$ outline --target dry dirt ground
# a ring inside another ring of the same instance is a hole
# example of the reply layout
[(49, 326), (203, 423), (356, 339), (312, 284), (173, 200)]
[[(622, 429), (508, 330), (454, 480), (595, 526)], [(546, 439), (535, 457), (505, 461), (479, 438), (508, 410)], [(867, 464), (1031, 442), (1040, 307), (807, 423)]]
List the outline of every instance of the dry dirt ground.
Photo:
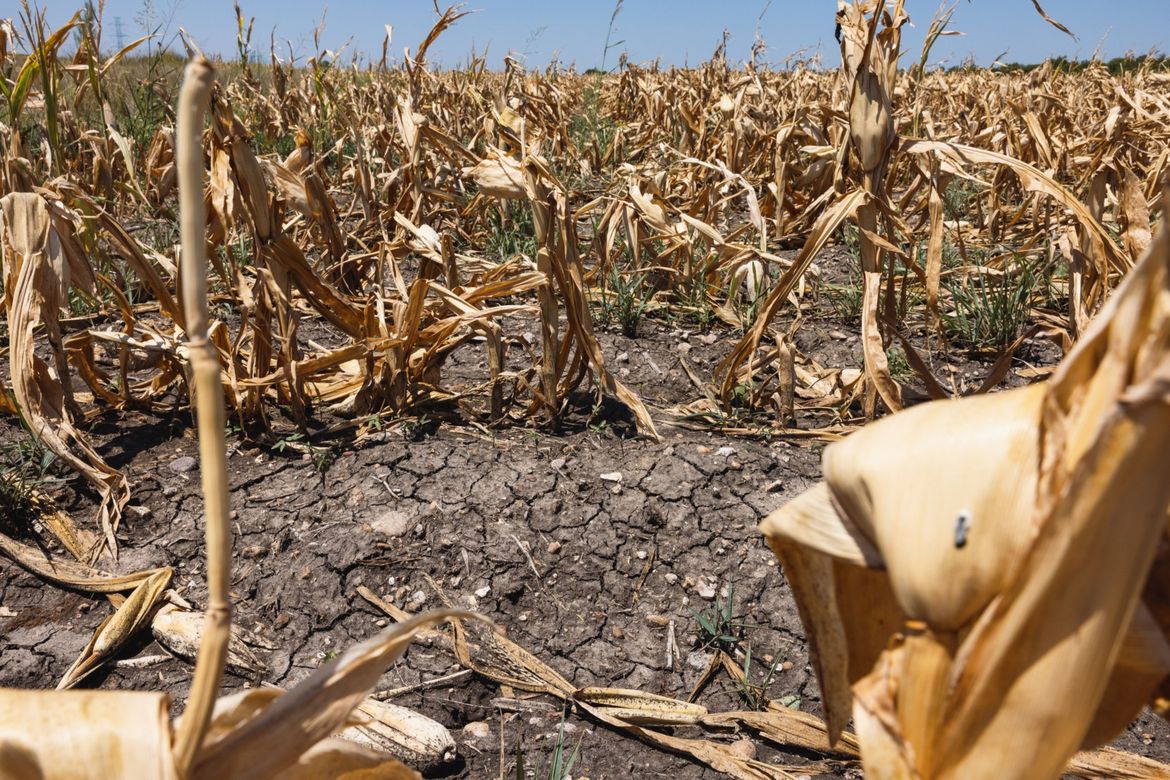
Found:
[[(776, 663), (766, 696), (816, 714), (821, 708), (801, 625), (780, 570), (756, 529), (759, 519), (818, 480), (821, 444), (798, 440), (738, 438), (662, 426), (660, 441), (626, 437), (627, 426), (615, 415), (590, 416), (590, 400), (581, 400), (563, 431), (547, 432), (518, 428), (487, 434), (467, 425), (431, 422), (384, 431), (336, 447), (334, 461), (323, 470), (312, 458), (232, 440), (229, 462), (236, 522), (234, 586), (237, 621), (271, 642), (263, 676), (227, 675), (226, 690), (262, 682), (292, 685), (340, 650), (385, 626), (385, 616), (356, 593), (362, 584), (409, 612), (441, 604), (436, 586), (456, 605), (481, 610), (507, 629), (509, 636), (578, 686), (615, 686), (686, 697), (710, 658), (695, 613), (713, 609), (712, 596), (732, 587), (736, 630), (753, 653), (753, 680)], [(127, 412), (99, 420), (92, 429), (104, 456), (127, 473), (135, 492), (121, 535), (123, 571), (170, 564), (176, 569), (175, 586), (185, 598), (201, 606), (205, 594), (196, 445), (185, 412), (170, 418)], [(437, 774), (454, 777), (514, 777), (517, 751), (538, 778), (552, 752), (563, 713), (548, 701), (518, 713), (499, 709), (500, 686), (473, 676), (394, 699), (450, 726), (459, 743), (459, 760)], [(5, 561), (0, 563), (0, 685), (51, 688), (110, 609), (104, 601), (51, 587)], [(602, 333), (607, 358), (654, 409), (696, 396), (679, 363), (679, 355), (708, 370), (734, 338), (727, 330), (712, 344), (671, 322), (646, 322), (638, 339)], [(569, 713), (565, 741), (581, 750), (572, 774), (576, 778), (669, 777), (680, 779), (719, 777), (715, 772)], [(110, 667), (87, 683), (104, 688), (164, 689), (172, 694), (178, 712), (189, 688), (192, 667), (169, 658), (146, 668)], [(381, 689), (407, 686), (458, 670), (446, 648), (421, 642), (383, 678)], [(801, 349), (859, 366), (860, 348), (853, 329), (828, 322), (801, 331)], [(1147, 715), (1117, 743), (1133, 751), (1164, 758), (1170, 737), (1161, 722)], [(699, 698), (712, 709), (743, 708), (740, 692), (721, 676)], [(92, 500), (67, 485), (57, 496), (78, 519), (92, 517)], [(763, 748), (758, 758), (792, 765), (819, 758)], [(982, 367), (957, 362), (951, 375), (977, 383)], [(146, 637), (121, 657), (162, 653), (158, 645)], [(667, 625), (676, 626), (678, 655), (667, 661)], [(20, 430), (9, 420), (5, 438), (14, 441)]]

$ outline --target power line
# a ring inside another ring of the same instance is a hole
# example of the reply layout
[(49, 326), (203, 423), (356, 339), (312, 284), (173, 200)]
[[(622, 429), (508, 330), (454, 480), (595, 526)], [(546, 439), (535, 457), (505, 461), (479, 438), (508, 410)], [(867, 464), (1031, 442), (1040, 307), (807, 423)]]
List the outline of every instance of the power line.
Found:
[(115, 16), (114, 20), (115, 24), (115, 35), (117, 42), (118, 50), (120, 51), (125, 47), (122, 19), (120, 16)]

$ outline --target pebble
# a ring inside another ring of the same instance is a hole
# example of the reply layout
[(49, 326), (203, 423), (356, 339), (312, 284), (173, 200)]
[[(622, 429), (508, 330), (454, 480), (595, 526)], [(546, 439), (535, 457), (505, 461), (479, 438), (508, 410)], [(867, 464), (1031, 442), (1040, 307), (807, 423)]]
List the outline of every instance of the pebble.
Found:
[(625, 351), (619, 353), (616, 357), (617, 362), (625, 363), (629, 361), (629, 353)]
[(559, 541), (550, 541), (546, 548), (547, 553), (551, 555), (555, 555), (559, 553), (562, 548), (562, 543)]
[(637, 550), (635, 554), (639, 560), (646, 560), (649, 554), (644, 550)]
[(568, 461), (564, 458), (557, 458), (550, 461), (550, 467), (555, 471), (560, 471), (566, 467)]
[(490, 735), (490, 728), (489, 724), (483, 721), (474, 721), (465, 725), (462, 731), (466, 738), (473, 739), (487, 739)]
[(672, 572), (665, 574), (664, 579), (668, 584), (673, 585), (677, 584), (679, 580), (678, 576)]
[(730, 446), (722, 446), (717, 449), (715, 454), (719, 457), (729, 457), (735, 454), (736, 452), (735, 448)]
[(710, 345), (715, 343), (718, 337), (716, 333), (713, 332), (699, 337), (699, 339), (702, 343), (706, 345)]
[(848, 338), (846, 334), (838, 330), (833, 330), (829, 332), (829, 336), (834, 339), (840, 340), (844, 340)]
[(775, 493), (783, 491), (784, 485), (781, 480), (774, 480), (768, 484), (765, 488), (765, 492), (770, 493)]
[(605, 481), (619, 483), (623, 480), (623, 476), (621, 472), (616, 471), (614, 472), (608, 472), (600, 474), (600, 480)]
[(197, 462), (195, 458), (190, 456), (181, 456), (171, 461), (169, 465), (171, 470), (177, 473), (186, 473), (194, 470), (197, 466)]
[(687, 654), (686, 662), (688, 666), (701, 671), (706, 669), (710, 662), (712, 654), (698, 651), (692, 651)]
[(692, 345), (686, 342), (680, 342), (677, 346), (678, 352), (685, 355), (691, 350)]
[(730, 751), (737, 756), (745, 760), (750, 761), (755, 760), (756, 756), (756, 744), (750, 739), (743, 738), (734, 741), (728, 746)]
[(708, 600), (714, 600), (716, 593), (716, 589), (714, 585), (710, 583), (707, 583), (699, 586), (696, 592), (699, 597)]
[(712, 452), (711, 448), (704, 445), (698, 445), (696, 448), (696, 452), (700, 454), (708, 454)]
[(479, 588), (474, 591), (474, 595), (478, 598), (484, 598), (488, 596), (490, 592), (490, 586), (485, 585)]
[(391, 509), (384, 512), (369, 522), (370, 527), (376, 532), (387, 536), (396, 537), (404, 535), (410, 529), (412, 518), (405, 512), (395, 509)]
[(152, 514), (150, 507), (140, 506), (128, 506), (125, 511), (133, 518), (139, 520), (144, 520), (150, 518)]

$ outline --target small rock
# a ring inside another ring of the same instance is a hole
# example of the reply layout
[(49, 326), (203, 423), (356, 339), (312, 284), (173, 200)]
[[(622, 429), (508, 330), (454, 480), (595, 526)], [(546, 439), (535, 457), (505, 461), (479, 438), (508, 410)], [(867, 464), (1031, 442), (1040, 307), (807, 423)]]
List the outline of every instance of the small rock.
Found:
[(752, 740), (744, 738), (733, 741), (728, 747), (730, 751), (741, 758), (747, 761), (753, 761), (756, 757), (756, 745)]
[(829, 332), (829, 336), (834, 339), (841, 340), (845, 340), (849, 337), (846, 334), (838, 330), (833, 330)]
[(369, 525), (376, 532), (387, 536), (396, 537), (404, 535), (410, 529), (412, 519), (409, 514), (400, 510), (391, 509), (384, 512), (374, 519), (370, 521)]
[(614, 639), (622, 639), (624, 636), (624, 632), (622, 628), (616, 624), (611, 627), (611, 633)]
[(736, 452), (735, 448), (730, 446), (721, 446), (715, 452), (716, 456), (725, 458), (734, 455)]
[(485, 585), (479, 588), (474, 591), (474, 595), (478, 598), (482, 599), (488, 596), (491, 590), (490, 586)]
[(711, 448), (704, 445), (700, 445), (696, 447), (696, 451), (700, 454), (708, 454), (712, 452)]
[(190, 456), (181, 456), (171, 461), (169, 465), (171, 470), (177, 473), (186, 473), (194, 470), (197, 466), (197, 462), (195, 458)]
[(165, 485), (163, 488), (163, 493), (164, 497), (173, 497), (178, 493), (178, 489), (172, 485)]
[(608, 472), (600, 474), (600, 479), (603, 481), (618, 483), (622, 482), (623, 476), (621, 472), (615, 471), (613, 472)]
[(711, 489), (711, 494), (717, 498), (721, 496), (721, 488), (717, 485), (713, 485)]
[(19, 613), (12, 610), (8, 607), (4, 605), (0, 605), (0, 617), (9, 618), (16, 617)]
[(687, 654), (686, 662), (688, 666), (701, 671), (706, 669), (710, 662), (712, 654), (698, 651), (692, 651)]
[(692, 345), (686, 342), (680, 342), (677, 346), (677, 351), (681, 354), (686, 355), (691, 349)]
[(550, 461), (550, 467), (555, 471), (559, 472), (563, 470), (567, 464), (567, 460), (564, 458), (557, 458)]
[(769, 493), (773, 493), (782, 492), (784, 485), (781, 480), (774, 480), (768, 484), (765, 488), (765, 492)]
[(780, 667), (782, 671), (791, 671), (794, 667), (794, 663), (790, 661), (785, 661), (781, 663)]
[(474, 721), (465, 725), (462, 730), (466, 739), (471, 739), (480, 740), (487, 739), (490, 735), (490, 728), (489, 724), (483, 721)]
[(714, 600), (716, 593), (716, 589), (714, 585), (710, 583), (704, 583), (698, 587), (696, 594), (701, 598), (708, 600)]
[(559, 553), (562, 548), (562, 543), (559, 541), (550, 541), (546, 548), (547, 553), (551, 555), (555, 555)]
[(383, 628), (388, 625), (388, 621), (385, 619), (376, 619), (375, 622), (375, 626), (379, 628)]
[(717, 333), (711, 332), (713, 333), (706, 334), (699, 337), (699, 339), (702, 343), (706, 345), (710, 345), (715, 343), (718, 337)]
[(616, 357), (617, 362), (625, 363), (629, 361), (629, 356), (628, 352), (624, 351), (619, 353)]
[(648, 556), (647, 551), (643, 550), (637, 550), (635, 554), (639, 560), (646, 560)]
[(125, 511), (133, 518), (137, 520), (145, 520), (151, 517), (152, 513), (151, 509), (149, 507), (141, 506), (128, 506)]
[(673, 585), (677, 584), (679, 580), (678, 576), (672, 572), (665, 574), (664, 579), (668, 584)]

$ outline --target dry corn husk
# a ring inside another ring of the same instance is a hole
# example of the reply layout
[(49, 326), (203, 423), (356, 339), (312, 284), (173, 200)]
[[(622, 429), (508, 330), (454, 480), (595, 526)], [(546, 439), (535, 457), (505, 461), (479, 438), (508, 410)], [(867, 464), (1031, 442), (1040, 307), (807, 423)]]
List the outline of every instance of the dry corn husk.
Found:
[(422, 769), (432, 769), (453, 762), (457, 755), (457, 745), (449, 730), (437, 721), (402, 706), (367, 698), (355, 710), (356, 716), (364, 720), (340, 732), (341, 737), (396, 757), (408, 765)]
[(1049, 382), (1001, 394), (928, 404), (876, 423), (825, 451), (825, 481), (766, 518), (761, 527), (784, 565), (813, 646), (831, 739), (838, 735), (852, 707), (867, 773), (871, 777), (1056, 777), (1076, 750), (1104, 743), (1126, 725), (1170, 673), (1166, 607), (1154, 590), (1141, 602), (1154, 555), (1165, 535), (1170, 486), (1154, 468), (1170, 445), (1170, 233), (1163, 227), (1137, 266)]
[(105, 780), (135, 777), (144, 780), (173, 780), (178, 777), (171, 755), (171, 731), (168, 719), (168, 697), (162, 693), (118, 691), (39, 691), (0, 689), (0, 778), (7, 780), (31, 780), (35, 778), (51, 778), (63, 780)]
[[(204, 615), (168, 604), (160, 608), (151, 620), (150, 626), (152, 634), (157, 641), (180, 658), (190, 661), (195, 659), (202, 636), (204, 625)], [(259, 644), (254, 635), (233, 624), (226, 659), (227, 666), (237, 673), (248, 675), (264, 674), (266, 666), (248, 644)]]

